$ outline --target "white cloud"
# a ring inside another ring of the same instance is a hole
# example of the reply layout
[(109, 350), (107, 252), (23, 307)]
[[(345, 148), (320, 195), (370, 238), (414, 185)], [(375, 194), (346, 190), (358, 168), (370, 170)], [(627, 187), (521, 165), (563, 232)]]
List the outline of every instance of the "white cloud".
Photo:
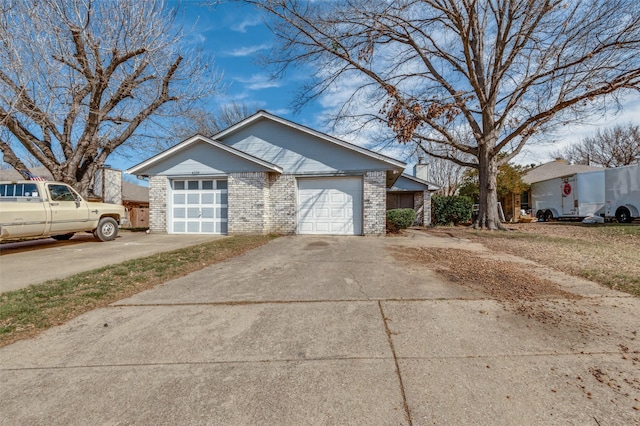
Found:
[(244, 57), (249, 56), (259, 51), (267, 49), (271, 47), (269, 44), (261, 44), (259, 45), (242, 47), (227, 51), (224, 51), (222, 54), (226, 56), (237, 57)]
[(252, 16), (246, 18), (242, 21), (231, 26), (231, 30), (238, 32), (245, 33), (247, 32), (247, 28), (263, 24), (259, 16)]
[(253, 74), (249, 79), (243, 78), (237, 78), (234, 80), (244, 85), (244, 88), (248, 90), (260, 90), (270, 88), (276, 88), (281, 86), (281, 83), (270, 78), (269, 76), (261, 74)]
[(587, 137), (593, 136), (597, 130), (619, 125), (624, 125), (628, 123), (640, 124), (640, 95), (635, 95), (630, 97), (624, 102), (620, 111), (611, 111), (599, 117), (593, 117), (584, 123), (568, 125), (549, 135), (546, 141), (530, 144), (513, 160), (517, 163), (522, 164), (540, 164), (553, 160), (553, 152), (560, 151), (573, 143), (577, 143)]
[(187, 34), (184, 40), (185, 43), (189, 45), (194, 45), (199, 46), (206, 42), (206, 38), (202, 33), (198, 32), (192, 32), (188, 34)]
[[(280, 116), (284, 116), (289, 114), (292, 112), (291, 109), (286, 108), (272, 109), (267, 109), (269, 108), (265, 109), (272, 114)], [(265, 101), (260, 104), (265, 105), (266, 105)]]

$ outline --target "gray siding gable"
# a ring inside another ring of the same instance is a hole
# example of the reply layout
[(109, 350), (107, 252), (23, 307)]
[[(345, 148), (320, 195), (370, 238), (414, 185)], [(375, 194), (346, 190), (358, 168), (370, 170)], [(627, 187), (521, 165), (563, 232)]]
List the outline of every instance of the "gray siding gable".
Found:
[(219, 140), (224, 144), (281, 167), (284, 173), (291, 174), (355, 173), (357, 172), (389, 170), (394, 168), (388, 163), (320, 138), (308, 133), (262, 117), (227, 135), (223, 134), (219, 136)]
[(273, 171), (273, 170), (244, 158), (223, 150), (203, 141), (198, 141), (193, 143), (188, 147), (162, 159), (144, 170), (144, 174), (148, 175), (171, 176), (200, 175), (223, 175), (236, 172), (250, 172)]
[(418, 179), (412, 176), (402, 175), (396, 181), (392, 187), (388, 189), (389, 192), (402, 191), (418, 191), (437, 190), (438, 187)]

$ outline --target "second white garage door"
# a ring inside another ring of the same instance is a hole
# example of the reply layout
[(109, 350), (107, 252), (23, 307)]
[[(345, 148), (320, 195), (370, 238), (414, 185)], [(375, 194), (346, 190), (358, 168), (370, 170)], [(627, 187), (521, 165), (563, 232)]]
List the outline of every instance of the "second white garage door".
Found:
[(306, 178), (298, 180), (298, 234), (358, 235), (362, 235), (362, 179), (358, 177), (340, 177), (338, 178)]

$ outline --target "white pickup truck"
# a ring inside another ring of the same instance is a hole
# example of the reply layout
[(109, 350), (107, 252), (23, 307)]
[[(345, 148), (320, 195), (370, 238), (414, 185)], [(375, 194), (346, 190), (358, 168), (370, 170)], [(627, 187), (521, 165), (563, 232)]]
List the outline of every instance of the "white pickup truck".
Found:
[(85, 201), (75, 190), (65, 183), (49, 181), (25, 181), (8, 181), (0, 182), (0, 240), (30, 237), (51, 237), (57, 240), (68, 240), (77, 232), (91, 232), (99, 241), (109, 241), (115, 239), (118, 233), (119, 225), (126, 219), (124, 206), (114, 204)]

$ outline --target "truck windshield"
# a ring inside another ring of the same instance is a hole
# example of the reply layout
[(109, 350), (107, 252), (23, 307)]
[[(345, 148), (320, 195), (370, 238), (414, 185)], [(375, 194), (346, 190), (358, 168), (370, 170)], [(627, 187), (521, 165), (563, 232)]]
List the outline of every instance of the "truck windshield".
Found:
[(30, 183), (8, 183), (4, 184), (0, 184), (0, 196), (5, 197), (37, 197), (39, 196), (36, 184)]

